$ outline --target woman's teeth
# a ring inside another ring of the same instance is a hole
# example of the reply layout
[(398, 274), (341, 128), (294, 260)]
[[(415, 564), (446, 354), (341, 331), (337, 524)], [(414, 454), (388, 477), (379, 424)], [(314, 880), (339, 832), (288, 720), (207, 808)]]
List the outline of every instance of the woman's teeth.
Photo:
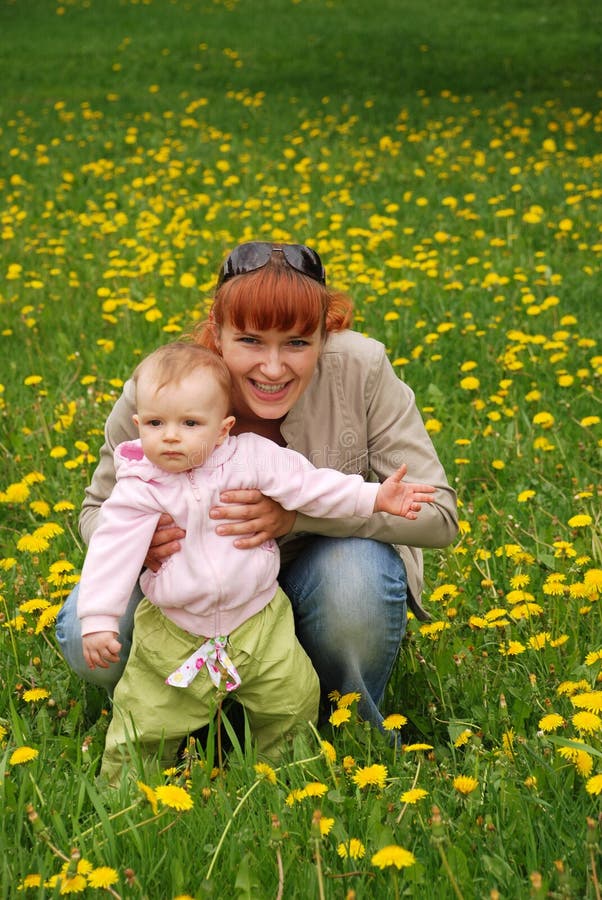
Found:
[(276, 393), (282, 390), (286, 387), (286, 383), (279, 384), (275, 385), (259, 383), (255, 381), (252, 381), (253, 386), (257, 389), (263, 392), (268, 393)]

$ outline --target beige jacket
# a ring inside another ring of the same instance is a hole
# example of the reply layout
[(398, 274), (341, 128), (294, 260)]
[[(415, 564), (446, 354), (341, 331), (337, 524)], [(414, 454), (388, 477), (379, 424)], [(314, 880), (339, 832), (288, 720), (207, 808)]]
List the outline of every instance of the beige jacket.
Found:
[[(323, 519), (311, 518), (298, 513), (292, 533), (279, 541), (283, 563), (296, 556), (307, 533), (338, 537), (353, 536), (371, 538), (395, 545), (407, 569), (410, 607), (420, 620), (428, 618), (420, 603), (423, 580), (422, 548), (448, 546), (458, 531), (456, 500), (418, 410), (411, 389), (397, 377), (380, 343), (355, 332), (329, 334), (312, 380), (305, 392), (288, 414), (280, 429), (287, 446), (303, 454), (317, 467), (330, 467), (346, 473), (359, 473), (367, 480), (384, 480), (403, 463), (407, 464), (409, 481), (432, 484), (437, 489), (434, 503), (424, 505), (415, 521), (376, 512), (369, 518)], [(117, 444), (137, 437), (137, 430), (132, 420), (134, 391), (132, 382), (128, 380), (106, 423), (104, 444), (100, 452), (100, 460), (86, 493), (80, 516), (80, 533), (87, 544), (95, 528), (99, 510), (115, 484), (113, 454)]]

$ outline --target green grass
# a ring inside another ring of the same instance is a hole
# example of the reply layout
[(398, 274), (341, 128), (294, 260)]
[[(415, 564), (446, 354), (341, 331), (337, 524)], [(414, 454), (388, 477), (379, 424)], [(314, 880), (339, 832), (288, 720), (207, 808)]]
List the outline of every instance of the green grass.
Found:
[[(600, 10), (592, 3), (401, 4), (389, 0), (369, 9), (357, 0), (150, 2), (0, 2), (0, 241), (0, 436), (4, 465), (0, 489), (0, 728), (0, 896), (54, 897), (68, 889), (98, 895), (86, 865), (115, 869), (113, 892), (121, 897), (278, 897), (340, 897), (501, 898), (533, 897), (599, 898), (601, 740), (600, 347)], [(435, 623), (425, 628), (412, 621), (385, 699), (386, 712), (403, 714), (402, 744), (433, 748), (394, 750), (354, 719), (300, 740), (274, 780), (258, 778), (251, 753), (236, 746), (220, 774), (211, 741), (170, 784), (188, 785), (193, 807), (179, 812), (160, 803), (157, 812), (136, 787), (106, 798), (94, 783), (106, 725), (106, 698), (71, 675), (56, 649), (52, 616), (80, 572), (84, 549), (77, 533), (77, 510), (95, 464), (104, 421), (140, 354), (190, 328), (206, 309), (219, 263), (232, 244), (253, 236), (306, 241), (320, 249), (330, 280), (355, 298), (356, 328), (383, 340), (400, 375), (411, 385), (461, 505), (462, 533), (453, 548), (425, 553), (426, 599)], [(407, 868), (379, 867), (375, 853), (389, 844), (412, 852), (417, 862)], [(345, 859), (336, 848), (361, 846), (365, 855)], [(18, 764), (12, 753), (26, 746), (38, 755)], [(80, 853), (81, 880), (65, 881), (60, 868), (76, 873)], [(475, 779), (475, 789), (463, 795), (459, 775)], [(325, 754), (320, 740), (330, 741), (336, 760)], [(413, 787), (428, 793), (402, 800)]]

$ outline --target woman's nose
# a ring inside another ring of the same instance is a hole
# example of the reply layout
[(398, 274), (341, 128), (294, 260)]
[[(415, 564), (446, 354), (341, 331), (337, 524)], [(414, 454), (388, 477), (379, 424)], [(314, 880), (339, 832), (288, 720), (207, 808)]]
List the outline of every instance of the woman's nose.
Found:
[(260, 364), (260, 369), (265, 376), (272, 379), (276, 378), (283, 373), (283, 362), (278, 350), (267, 351)]

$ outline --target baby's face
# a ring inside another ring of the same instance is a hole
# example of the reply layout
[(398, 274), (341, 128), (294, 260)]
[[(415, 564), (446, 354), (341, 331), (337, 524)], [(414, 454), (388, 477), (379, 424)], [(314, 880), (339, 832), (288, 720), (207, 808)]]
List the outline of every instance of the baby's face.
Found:
[(142, 376), (137, 383), (137, 415), (133, 417), (138, 427), (143, 449), (148, 459), (156, 465), (170, 472), (182, 472), (203, 464), (211, 454), (214, 448), (223, 442), (234, 422), (233, 416), (227, 416), (227, 400), (221, 387), (212, 373), (206, 369), (197, 369), (177, 384), (168, 384), (158, 389), (152, 378)]

